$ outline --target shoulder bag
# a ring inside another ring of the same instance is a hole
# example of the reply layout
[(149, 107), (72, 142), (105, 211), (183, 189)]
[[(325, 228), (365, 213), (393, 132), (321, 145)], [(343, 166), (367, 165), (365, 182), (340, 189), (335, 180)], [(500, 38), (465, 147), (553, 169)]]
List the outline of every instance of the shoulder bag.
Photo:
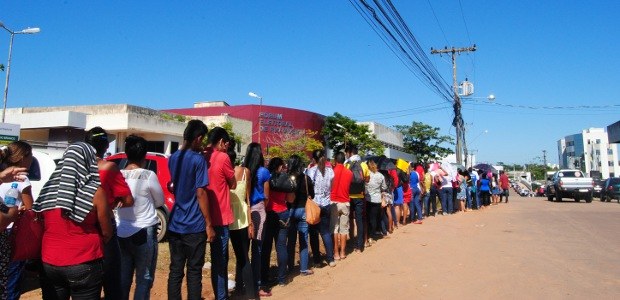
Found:
[(308, 183), (307, 176), (304, 176), (305, 180), (305, 184), (307, 197), (306, 206), (305, 204), (306, 222), (310, 225), (314, 225), (319, 223), (320, 221), (320, 208), (313, 200), (308, 192)]
[(18, 217), (14, 224), (11, 232), (10, 241), (13, 249), (11, 257), (11, 261), (20, 261), (30, 259), (36, 259), (41, 257), (41, 250), (43, 234), (43, 221), (40, 213), (37, 213), (32, 210), (24, 210)]
[(284, 172), (274, 172), (271, 177), (269, 183), (272, 190), (281, 192), (290, 193), (294, 192), (297, 188), (297, 184), (294, 176), (288, 174)]

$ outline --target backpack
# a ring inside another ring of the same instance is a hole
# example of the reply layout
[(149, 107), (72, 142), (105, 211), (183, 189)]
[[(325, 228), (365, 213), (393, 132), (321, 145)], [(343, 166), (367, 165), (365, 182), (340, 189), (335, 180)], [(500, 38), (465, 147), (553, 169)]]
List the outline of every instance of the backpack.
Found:
[(349, 193), (352, 194), (360, 194), (364, 192), (365, 188), (365, 183), (362, 166), (360, 161), (354, 161), (350, 166), (350, 170), (353, 174), (353, 178), (350, 185)]

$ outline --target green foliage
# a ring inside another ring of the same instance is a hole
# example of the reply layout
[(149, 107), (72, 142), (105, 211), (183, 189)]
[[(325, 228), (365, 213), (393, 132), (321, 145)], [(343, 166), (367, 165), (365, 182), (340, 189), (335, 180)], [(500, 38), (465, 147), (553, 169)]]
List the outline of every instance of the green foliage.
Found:
[[(352, 144), (357, 145), (360, 156), (369, 155), (382, 155), (384, 152), (384, 145), (377, 139), (376, 135), (372, 134), (368, 126), (363, 124), (357, 124), (355, 120), (336, 112), (331, 116), (327, 116), (321, 133), (326, 137), (328, 147), (332, 148), (336, 152), (343, 151), (345, 147), (345, 142), (347, 145)], [(342, 128), (335, 124), (340, 124), (343, 128)]]
[[(233, 131), (233, 124), (230, 122), (226, 122), (221, 124), (217, 124), (213, 123), (207, 124), (208, 129), (210, 130), (217, 126), (224, 128), (227, 132), (232, 140), (234, 140), (237, 145), (241, 145), (243, 142), (243, 137), (239, 135)], [(206, 139), (202, 142), (206, 144)]]
[(395, 129), (402, 133), (404, 146), (407, 152), (414, 154), (419, 162), (426, 162), (442, 158), (455, 152), (450, 148), (444, 147), (444, 145), (454, 145), (454, 139), (449, 136), (440, 136), (439, 133), (440, 128), (431, 126), (423, 123), (414, 121), (411, 125), (395, 125)]
[(182, 115), (163, 113), (159, 115), (162, 119), (170, 121), (185, 122), (187, 121), (187, 117)]
[(305, 163), (309, 163), (309, 153), (318, 149), (323, 149), (323, 145), (320, 140), (316, 138), (318, 133), (316, 131), (308, 130), (300, 131), (288, 134), (281, 134), (278, 138), (270, 139), (269, 144), (270, 145), (266, 156), (267, 158), (278, 157), (285, 159), (294, 154), (298, 155), (303, 159)]

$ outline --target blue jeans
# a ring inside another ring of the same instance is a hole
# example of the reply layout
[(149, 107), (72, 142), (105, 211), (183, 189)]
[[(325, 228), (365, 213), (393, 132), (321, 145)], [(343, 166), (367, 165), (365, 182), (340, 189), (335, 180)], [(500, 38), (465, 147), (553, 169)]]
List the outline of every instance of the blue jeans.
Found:
[(467, 187), (466, 190), (466, 207), (467, 209), (471, 209), (472, 207), (472, 197), (471, 193), (472, 193), (471, 187)]
[[(287, 240), (292, 220), (288, 218), (291, 216), (291, 210), (287, 210), (277, 214), (278, 220), (276, 221), (277, 231), (276, 233), (275, 231), (276, 241), (277, 263), (278, 267), (278, 283), (285, 283), (288, 270), (287, 268), (289, 260), (287, 244)], [(287, 221), (289, 222), (287, 226), (282, 225)], [(293, 250), (292, 254), (293, 258), (295, 253)]]
[(210, 244), (211, 248), (211, 281), (214, 292), (215, 299), (228, 299), (228, 268), (229, 256), (228, 252), (229, 234), (228, 226), (214, 226), (216, 236)]
[[(278, 244), (279, 238), (279, 233), (281, 230), (279, 223), (280, 218), (278, 213), (272, 211), (266, 210), (266, 218), (264, 226), (265, 229), (263, 238), (261, 256), (261, 281), (260, 279), (262, 285), (268, 285), (270, 281), (269, 278), (269, 272), (271, 264), (271, 255), (273, 247), (274, 242)], [(285, 240), (287, 235), (287, 230), (283, 229)], [(288, 211), (285, 211), (286, 215), (284, 221), (288, 218)], [(286, 251), (286, 247), (284, 243), (284, 248)], [(286, 263), (283, 264), (286, 266)], [(284, 261), (286, 262), (286, 258)]]
[(436, 199), (437, 199), (439, 193), (436, 187), (432, 186), (430, 190), (430, 192), (427, 192), (424, 198), (424, 204), (425, 214), (426, 216), (430, 216), (431, 212), (431, 206), (432, 208), (432, 213), (435, 214), (437, 213), (437, 203)]
[[(355, 215), (356, 235), (356, 248), (363, 252), (365, 244), (364, 231), (364, 212), (365, 200), (362, 198), (352, 198), (350, 201), (350, 219), (354, 211)], [(352, 232), (353, 227), (349, 228)]]
[(320, 233), (326, 252), (326, 259), (328, 263), (334, 261), (334, 252), (333, 233), (330, 229), (331, 211), (331, 204), (320, 208), (320, 222), (315, 225), (310, 225), (309, 230), (310, 238), (310, 242), (313, 254), (313, 259), (315, 263), (320, 263), (319, 238), (319, 233)]
[(303, 273), (309, 270), (308, 265), (309, 260), (308, 245), (308, 225), (306, 221), (305, 207), (295, 207), (297, 208), (290, 209), (291, 215), (288, 231), (288, 235), (287, 250), (289, 254), (288, 257), (288, 266), (290, 271), (294, 265), (296, 239), (299, 234), (300, 271)]
[(205, 261), (206, 243), (207, 237), (205, 232), (194, 233), (190, 234), (181, 234), (173, 232), (168, 232), (168, 238), (170, 253), (170, 267), (167, 291), (169, 300), (181, 300), (181, 286), (185, 271), (185, 267), (187, 264), (187, 300), (201, 299), (202, 285), (202, 269)]
[(12, 300), (19, 299), (21, 295), (20, 283), (23, 270), (26, 264), (26, 261), (11, 261), (9, 264), (8, 275), (7, 288), (6, 286), (8, 296), (7, 300)]
[(119, 238), (119, 242), (121, 254), (121, 299), (128, 299), (135, 269), (136, 284), (134, 299), (150, 299), (150, 291), (153, 285), (158, 252), (157, 231), (157, 226), (151, 226), (142, 229), (130, 237), (124, 238)]
[(414, 221), (415, 215), (417, 211), (417, 220), (422, 220), (423, 218), (422, 214), (422, 210), (420, 198), (421, 196), (421, 192), (419, 189), (415, 188), (416, 189), (412, 189), (412, 199), (410, 203), (410, 221)]
[(451, 187), (442, 187), (440, 191), (442, 206), (443, 213), (446, 213), (451, 214), (453, 211), (453, 198), (452, 200), (453, 194), (453, 188)]
[(51, 291), (45, 291), (44, 294), (51, 296), (53, 295), (54, 299), (85, 299), (99, 300), (102, 288), (104, 272), (103, 271), (103, 263), (101, 259), (70, 266), (55, 266), (43, 263), (43, 267), (46, 278), (50, 284), (49, 287), (54, 289)]
[(113, 218), (111, 222), (114, 228), (112, 237), (104, 247), (104, 257), (103, 266), (104, 270), (103, 287), (104, 295), (106, 300), (116, 300), (121, 298), (121, 259), (120, 248), (117, 235), (116, 226), (116, 222)]

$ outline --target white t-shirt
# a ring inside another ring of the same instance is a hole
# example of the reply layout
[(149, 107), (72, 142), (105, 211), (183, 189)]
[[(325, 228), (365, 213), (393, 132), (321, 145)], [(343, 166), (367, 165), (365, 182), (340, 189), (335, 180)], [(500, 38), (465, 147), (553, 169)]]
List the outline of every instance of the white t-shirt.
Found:
[[(27, 177), (24, 177), (24, 181), (20, 182), (16, 182), (18, 183), (18, 190), (20, 194), (16, 201), (16, 207), (21, 207), (23, 203), (22, 200), (21, 194), (25, 188), (29, 187), (32, 185)], [(11, 187), (12, 183), (4, 183), (0, 184), (0, 197), (4, 202), (4, 196), (8, 191)], [(13, 224), (14, 223), (12, 223), (7, 226), (7, 228), (12, 228)]]
[(134, 200), (134, 205), (131, 207), (119, 208), (116, 215), (117, 229), (118, 236), (124, 238), (129, 237), (144, 228), (151, 226), (156, 225), (158, 221), (156, 213), (156, 208), (164, 205), (164, 194), (156, 175), (153, 171), (139, 168), (131, 170), (121, 170), (122, 173), (132, 193)]

